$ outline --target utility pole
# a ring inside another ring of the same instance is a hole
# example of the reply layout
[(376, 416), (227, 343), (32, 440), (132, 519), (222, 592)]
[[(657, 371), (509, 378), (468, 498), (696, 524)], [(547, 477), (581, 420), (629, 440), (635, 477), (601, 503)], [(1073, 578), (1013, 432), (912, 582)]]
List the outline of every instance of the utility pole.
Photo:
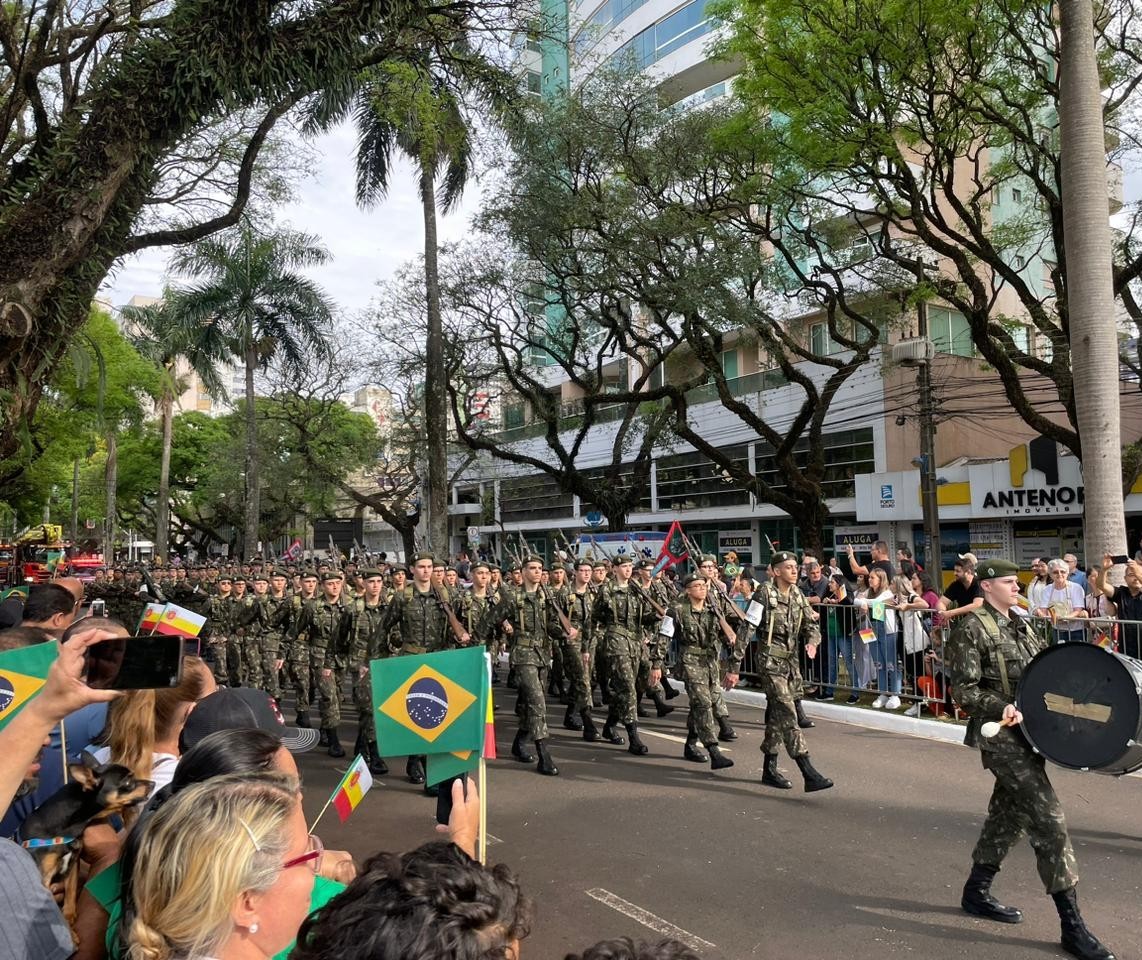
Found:
[(919, 396), (920, 452), (920, 477), (923, 521), (927, 545), (925, 556), (925, 568), (931, 577), (937, 591), (943, 591), (941, 563), (942, 552), (940, 538), (937, 492), (934, 409), (931, 372), (931, 367), (934, 351), (928, 338), (927, 303), (921, 300), (918, 306), (918, 338), (929, 345), (925, 357), (918, 365), (917, 381)]
[(71, 501), (70, 538), (74, 546), (78, 539), (78, 495), (80, 466), (78, 457), (73, 462), (73, 471)]

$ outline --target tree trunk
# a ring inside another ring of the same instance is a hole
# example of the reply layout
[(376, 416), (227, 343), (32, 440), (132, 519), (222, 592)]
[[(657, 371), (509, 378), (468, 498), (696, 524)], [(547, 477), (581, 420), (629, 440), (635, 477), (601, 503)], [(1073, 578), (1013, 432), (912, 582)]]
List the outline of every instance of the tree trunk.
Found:
[(1104, 121), (1094, 40), (1092, 0), (1061, 0), (1060, 113), (1060, 148), (1069, 331), (1085, 491), (1084, 532), (1086, 563), (1097, 565), (1103, 554), (1126, 554), (1119, 398), (1119, 362), (1113, 287)]
[(115, 553), (115, 544), (117, 532), (116, 526), (117, 454), (117, 434), (112, 430), (107, 433), (107, 459), (105, 469), (106, 512), (105, 531), (104, 558), (106, 562), (112, 563)]
[(257, 439), (257, 429), (254, 390), (254, 373), (256, 365), (256, 355), (254, 349), (251, 345), (245, 352), (245, 408), (246, 430), (245, 483), (245, 520), (241, 554), (243, 559), (249, 557), (257, 550), (260, 509), (258, 474)]
[(74, 546), (78, 542), (78, 493), (80, 466), (80, 462), (77, 457), (73, 462), (73, 471), (71, 501), (70, 532), (70, 538)]
[(427, 445), (429, 505), (428, 514), (428, 527), (431, 549), (443, 558), (450, 553), (448, 526), (447, 414), (443, 335), (440, 296), (434, 172), (422, 166), (420, 182), (425, 230), (425, 274), (427, 323), (424, 410)]
[(155, 546), (155, 556), (164, 561), (168, 560), (170, 519), (169, 512), (169, 480), (172, 440), (173, 405), (174, 399), (170, 387), (164, 387), (161, 399), (162, 440), (159, 485), (158, 489)]

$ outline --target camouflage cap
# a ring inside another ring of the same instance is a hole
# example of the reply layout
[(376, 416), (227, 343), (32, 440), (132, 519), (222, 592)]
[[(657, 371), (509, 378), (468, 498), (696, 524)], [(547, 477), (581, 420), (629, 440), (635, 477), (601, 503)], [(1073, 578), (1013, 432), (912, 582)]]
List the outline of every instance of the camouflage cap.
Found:
[(778, 551), (773, 554), (770, 561), (770, 565), (773, 566), (789, 561), (797, 562), (797, 558), (794, 553), (787, 551)]
[(979, 580), (985, 580), (1013, 576), (1018, 574), (1019, 568), (1017, 564), (1004, 558), (996, 558), (982, 561), (976, 568), (976, 574)]

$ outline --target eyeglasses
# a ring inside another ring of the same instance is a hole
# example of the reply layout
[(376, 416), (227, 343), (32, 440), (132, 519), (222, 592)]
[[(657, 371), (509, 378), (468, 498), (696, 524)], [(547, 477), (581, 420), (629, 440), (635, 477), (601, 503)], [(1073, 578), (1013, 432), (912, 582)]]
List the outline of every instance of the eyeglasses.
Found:
[(280, 868), (284, 870), (307, 863), (312, 863), (311, 869), (315, 874), (319, 873), (324, 850), (323, 844), (318, 836), (309, 834), (307, 851), (297, 857), (285, 861)]

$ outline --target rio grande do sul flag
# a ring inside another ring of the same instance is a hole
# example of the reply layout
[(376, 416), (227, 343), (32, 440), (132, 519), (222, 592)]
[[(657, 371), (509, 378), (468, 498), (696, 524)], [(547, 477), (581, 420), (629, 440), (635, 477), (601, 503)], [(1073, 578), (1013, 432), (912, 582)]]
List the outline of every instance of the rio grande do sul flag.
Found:
[(431, 754), (474, 750), (479, 752), (484, 744), (486, 663), (484, 646), (479, 646), (414, 656), (403, 656), (371, 661), (370, 667), (373, 702), (376, 706), (375, 722), (378, 741), (388, 756)]
[(0, 729), (4, 728), (42, 688), (50, 668), (58, 655), (58, 648), (55, 640), (0, 653)]
[(358, 755), (347, 771), (334, 793), (332, 803), (342, 823), (346, 822), (373, 784), (372, 776), (363, 757)]

